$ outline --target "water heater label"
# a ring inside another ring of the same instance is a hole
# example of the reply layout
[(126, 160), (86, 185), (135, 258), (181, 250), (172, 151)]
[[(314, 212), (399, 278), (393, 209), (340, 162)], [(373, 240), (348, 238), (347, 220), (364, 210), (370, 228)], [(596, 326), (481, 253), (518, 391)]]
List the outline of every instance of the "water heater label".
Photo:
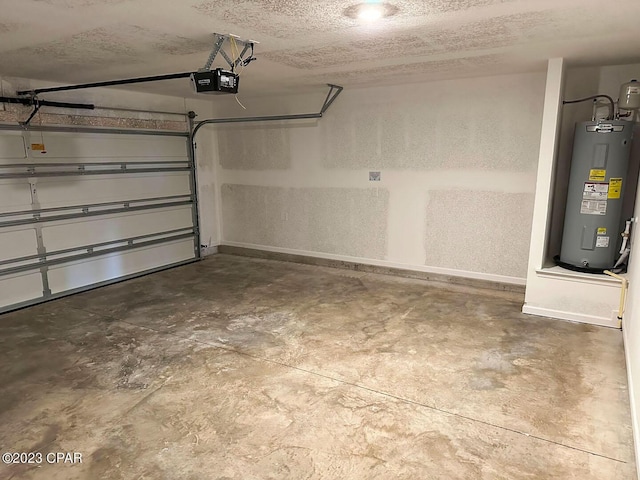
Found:
[(583, 192), (583, 200), (589, 199), (590, 200), (606, 200), (608, 195), (609, 187), (609, 183), (599, 182), (585, 182)]
[(608, 199), (619, 199), (621, 196), (622, 182), (623, 178), (611, 178), (609, 184)]
[(581, 203), (581, 207), (580, 214), (597, 215), (606, 215), (607, 205), (607, 200), (600, 201), (592, 200), (583, 200)]
[(603, 227), (601, 227), (597, 229), (597, 235), (606, 235), (607, 233), (607, 228)]
[(596, 242), (596, 248), (607, 248), (609, 245), (609, 236), (598, 236)]
[(598, 169), (591, 169), (589, 175), (589, 180), (592, 181), (604, 181), (606, 177), (606, 170)]

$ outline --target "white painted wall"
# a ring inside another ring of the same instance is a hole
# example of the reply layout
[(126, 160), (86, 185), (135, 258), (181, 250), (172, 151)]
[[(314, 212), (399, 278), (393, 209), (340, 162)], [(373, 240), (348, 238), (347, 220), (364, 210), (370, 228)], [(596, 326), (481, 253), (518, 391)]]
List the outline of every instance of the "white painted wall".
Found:
[[(544, 73), (531, 73), (378, 88), (345, 90), (322, 120), (292, 123), (215, 127), (219, 146), (219, 181), (222, 199), (222, 243), (333, 258), (523, 284), (526, 274), (544, 90)], [(326, 92), (321, 87), (317, 96), (279, 98), (268, 101), (244, 100), (248, 111), (240, 110), (232, 99), (225, 98), (216, 112), (220, 116), (238, 116), (318, 111)], [(381, 182), (369, 182), (368, 171), (381, 171)]]
[[(629, 386), (636, 458), (636, 463), (640, 457), (640, 329), (640, 232), (639, 223), (634, 223), (634, 236), (632, 237), (631, 246), (633, 254), (630, 258), (629, 271), (629, 290), (627, 296), (626, 309), (623, 319), (623, 329)], [(637, 222), (640, 217), (640, 189), (637, 190), (635, 216)]]

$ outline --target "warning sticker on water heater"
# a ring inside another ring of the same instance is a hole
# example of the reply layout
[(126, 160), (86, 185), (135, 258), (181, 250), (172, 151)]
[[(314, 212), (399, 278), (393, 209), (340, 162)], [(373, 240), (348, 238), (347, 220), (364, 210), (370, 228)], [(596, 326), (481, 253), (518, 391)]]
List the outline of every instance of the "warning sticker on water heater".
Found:
[(606, 215), (607, 205), (607, 200), (583, 200), (581, 203), (581, 207), (580, 214), (599, 215)]
[(610, 185), (608, 195), (608, 199), (619, 199), (621, 195), (622, 183), (622, 178), (611, 178), (609, 184)]
[(601, 181), (605, 180), (606, 176), (606, 170), (598, 169), (591, 169), (589, 173), (589, 180), (592, 181)]
[(609, 245), (609, 238), (611, 237), (605, 236), (598, 236), (596, 242), (596, 248), (607, 248)]
[(585, 182), (583, 192), (583, 200), (589, 199), (592, 200), (606, 200), (608, 195), (609, 187), (609, 183), (599, 182)]
[(607, 201), (609, 189), (609, 183), (601, 182), (584, 182), (583, 196), (580, 213), (582, 214), (595, 215), (605, 215), (607, 208)]

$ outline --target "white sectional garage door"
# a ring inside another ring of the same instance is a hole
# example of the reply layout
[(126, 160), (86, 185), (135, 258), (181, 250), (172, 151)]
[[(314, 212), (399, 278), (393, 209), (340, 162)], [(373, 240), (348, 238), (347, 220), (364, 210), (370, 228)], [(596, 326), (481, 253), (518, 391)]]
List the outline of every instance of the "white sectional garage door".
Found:
[[(0, 131), (0, 312), (5, 311), (148, 272), (192, 261), (199, 255), (194, 173), (189, 153), (187, 132), (104, 133), (97, 130), (68, 131), (52, 128), (42, 132)], [(41, 152), (38, 144), (44, 144), (46, 153)]]

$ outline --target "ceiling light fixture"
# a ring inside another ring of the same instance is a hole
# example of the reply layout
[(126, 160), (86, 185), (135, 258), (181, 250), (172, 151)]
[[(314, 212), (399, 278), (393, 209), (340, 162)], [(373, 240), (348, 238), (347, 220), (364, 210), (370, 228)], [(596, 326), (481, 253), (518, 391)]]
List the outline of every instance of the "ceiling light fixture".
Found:
[(353, 5), (344, 10), (343, 14), (347, 17), (358, 20), (364, 23), (372, 23), (384, 18), (389, 17), (396, 14), (399, 10), (396, 6), (385, 2), (370, 1)]
[(380, 4), (365, 4), (359, 10), (357, 15), (360, 20), (367, 22), (373, 22), (383, 17), (384, 13), (384, 7)]

